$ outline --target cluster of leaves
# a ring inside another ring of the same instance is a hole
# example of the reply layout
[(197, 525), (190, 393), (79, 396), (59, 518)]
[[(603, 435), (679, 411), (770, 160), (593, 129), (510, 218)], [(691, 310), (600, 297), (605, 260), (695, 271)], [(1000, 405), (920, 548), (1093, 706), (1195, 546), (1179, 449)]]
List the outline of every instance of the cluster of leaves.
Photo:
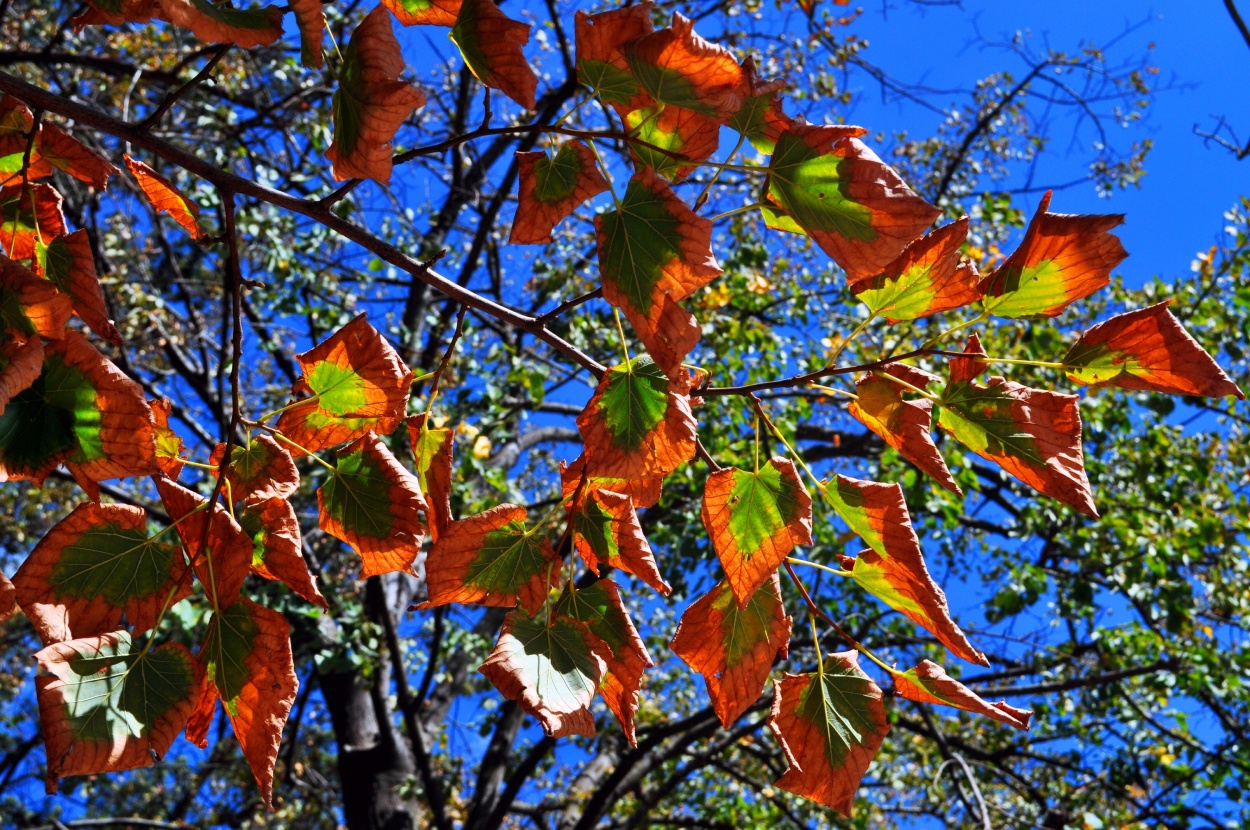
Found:
[[(267, 802), (282, 728), (297, 693), (288, 626), (283, 616), (241, 594), (248, 573), (283, 582), (308, 602), (325, 605), (301, 555), (299, 524), (289, 500), (298, 487), (300, 458), (326, 468), (317, 496), (320, 527), (360, 554), (362, 576), (414, 571), (427, 534), (425, 607), (464, 603), (511, 609), (481, 673), (555, 737), (594, 732), (591, 701), (600, 694), (633, 743), (638, 692), (651, 658), (607, 568), (633, 575), (662, 594), (669, 592), (637, 515), (658, 501), (665, 481), (699, 453), (713, 470), (704, 486), (702, 518), (725, 578), (684, 612), (671, 649), (704, 677), (716, 715), (728, 726), (757, 701), (792, 634), (779, 583), (783, 568), (805, 600), (819, 658), (814, 668), (776, 680), (770, 725), (790, 765), (776, 786), (849, 814), (856, 787), (890, 730), (882, 688), (857, 663), (862, 654), (888, 675), (899, 698), (958, 707), (1027, 730), (1031, 712), (983, 700), (930, 660), (903, 671), (889, 665), (822, 613), (793, 568), (806, 565), (844, 577), (927, 631), (960, 659), (989, 665), (952, 618), (945, 596), (930, 575), (899, 484), (816, 476), (754, 394), (773, 387), (818, 388), (826, 377), (855, 376), (849, 413), (942, 487), (961, 492), (933, 438), (933, 425), (1032, 488), (1091, 517), (1098, 516), (1084, 466), (1077, 397), (984, 375), (990, 364), (1020, 362), (988, 355), (973, 330), (962, 352), (942, 350), (941, 340), (992, 320), (1052, 317), (1104, 287), (1125, 253), (1112, 231), (1121, 217), (1057, 215), (1045, 197), (1017, 250), (983, 277), (968, 257), (966, 217), (931, 230), (940, 215), (871, 150), (860, 127), (812, 124), (786, 114), (784, 84), (760, 78), (753, 63), (701, 38), (681, 14), (657, 29), (650, 3), (576, 17), (577, 76), (624, 124), (624, 132), (549, 128), (564, 144), (522, 156), (512, 243), (541, 244), (576, 209), (609, 193), (595, 219), (601, 297), (622, 313), (647, 353), (606, 368), (578, 353), (601, 378), (577, 421), (585, 449), (561, 474), (562, 497), (550, 514), (531, 522), (525, 507), (508, 503), (456, 520), (450, 505), (454, 434), (433, 415), (438, 380), (456, 350), (452, 339), (422, 413), (409, 414), (413, 372), (363, 314), (301, 356), (290, 404), (252, 420), (237, 414), (234, 430), (204, 464), (186, 457), (164, 401), (152, 401), (69, 322), (75, 314), (99, 337), (122, 345), (107, 313), (84, 231), (69, 232), (49, 177), (55, 168), (102, 189), (116, 168), (12, 97), (0, 102), (0, 242), (7, 254), (0, 277), (0, 477), (39, 482), (63, 464), (91, 498), (48, 532), (10, 581), (0, 578), (0, 615), (20, 606), (44, 641), (38, 693), (51, 789), (59, 777), (146, 765), (182, 732), (202, 746), (220, 699)], [(721, 276), (703, 193), (689, 205), (671, 187), (702, 168), (760, 177), (760, 210), (768, 229), (806, 236), (840, 267), (867, 316), (842, 347), (876, 319), (893, 326), (960, 309), (973, 315), (916, 349), (863, 365), (839, 365), (840, 347), (818, 371), (744, 387), (714, 387), (707, 371), (686, 364), (703, 330), (683, 301)], [(530, 27), (509, 19), (491, 0), (385, 0), (358, 24), (344, 50), (328, 157), (336, 179), (390, 180), (395, 132), (426, 99), (406, 81), (392, 22), (449, 27), (468, 69), (484, 84), (532, 110), (538, 80), (521, 52)], [(1094, 325), (1053, 364), (1076, 384), (1214, 397), (1241, 394), (1163, 303)], [(284, 15), (274, 7), (243, 11), (193, 0), (93, 0), (77, 25), (163, 20), (207, 40), (249, 48), (278, 40)], [(791, 457), (757, 458), (750, 468), (722, 468), (700, 447), (696, 411), (712, 395), (743, 397), (760, 431), (785, 445)], [(232, 230), (219, 240), (199, 222), (199, 208), (155, 170), (127, 156), (125, 165), (151, 203), (204, 245), (225, 243), (237, 268)], [(156, 637), (169, 608), (191, 596), (197, 582), (213, 612), (196, 653)], [(846, 525), (862, 551), (822, 564), (792, 556), (812, 539), (815, 503)], [(152, 476), (166, 516), (100, 500), (99, 481)], [(322, 4), (292, 2), (308, 67), (321, 65)], [(633, 173), (619, 195), (595, 141), (623, 139)], [(176, 483), (185, 464), (207, 467), (217, 483), (207, 498)], [(383, 439), (404, 425), (411, 443), (411, 472)], [(820, 659), (819, 619), (851, 647)], [(728, 163), (710, 163), (724, 127), (739, 137)], [(732, 163), (748, 141), (767, 163)], [(947, 357), (945, 378), (915, 364)]]

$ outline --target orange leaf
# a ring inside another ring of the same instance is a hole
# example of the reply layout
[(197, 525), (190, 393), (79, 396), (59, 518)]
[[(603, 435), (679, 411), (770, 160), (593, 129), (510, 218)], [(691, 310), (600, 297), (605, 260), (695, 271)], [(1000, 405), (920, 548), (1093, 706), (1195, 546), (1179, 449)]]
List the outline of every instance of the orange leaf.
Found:
[(44, 356), (43, 341), (36, 337), (24, 342), (15, 338), (9, 338), (0, 343), (0, 416), (2, 416), (12, 398), (33, 385), (40, 375)]
[(549, 586), (558, 584), (560, 575), (559, 561), (544, 533), (528, 535), (525, 526), (527, 514), (525, 508), (512, 504), (503, 504), (448, 525), (429, 552), (426, 562), (428, 600), (422, 608), (439, 606), (454, 602), (506, 607), (518, 604), (529, 613), (536, 613), (546, 599)]
[(528, 41), (531, 26), (511, 19), (501, 11), (493, 0), (463, 0), (454, 26), (450, 34), (452, 41), (458, 46), (467, 66), (485, 86), (498, 89), (528, 110), (535, 109), (536, 76), (523, 55), (522, 48)]
[(599, 170), (594, 156), (589, 147), (581, 141), (569, 141), (560, 147), (553, 159), (543, 152), (518, 152), (519, 171), (518, 204), (509, 239), (512, 244), (539, 244), (552, 242), (552, 228), (583, 203), (608, 189), (608, 184)]
[(392, 141), (398, 129), (414, 111), (425, 104), (426, 96), (418, 87), (398, 79), (405, 66), (389, 13), (379, 5), (354, 30), (343, 57), (339, 88), (334, 95), (334, 140), (326, 155), (332, 161), (334, 179), (371, 178), (383, 185), (388, 184), (392, 171)]
[(785, 614), (780, 594), (780, 581), (775, 574), (760, 588), (744, 607), (740, 607), (728, 582), (722, 581), (685, 611), (670, 646), (671, 651), (704, 677), (713, 707), (722, 724), (727, 728), (758, 700), (775, 660), (787, 655), (792, 619)]
[(1111, 270), (1126, 258), (1127, 254), (1119, 239), (1108, 231), (1123, 223), (1123, 215), (1068, 215), (1048, 212), (1052, 193), (1048, 191), (1042, 199), (1021, 243), (1015, 252), (980, 284), (986, 311), (1000, 317), (1055, 317), (1075, 301), (1085, 298), (1109, 283)]
[(629, 66), (624, 49), (625, 44), (654, 31), (651, 15), (652, 2), (645, 0), (637, 4), (594, 14), (579, 10), (575, 12), (575, 34), (578, 77), (581, 83), (595, 90), (605, 102), (617, 105), (628, 105), (641, 99), (640, 107), (653, 103), (641, 92)]
[(59, 339), (63, 337), (72, 309), (72, 299), (58, 291), (54, 284), (40, 278), (29, 269), (0, 255), (0, 326), (4, 335), (12, 335), (23, 341), (38, 336), (51, 339)]
[(382, 4), (392, 12), (404, 26), (418, 25), (435, 25), (449, 27), (454, 26), (461, 7), (461, 0), (381, 0)]
[(69, 19), (68, 23), (76, 27), (105, 24), (118, 25), (128, 22), (145, 23), (149, 22), (155, 13), (156, 0), (119, 0), (115, 3), (110, 0), (88, 0), (88, 8), (84, 13)]
[(633, 135), (629, 145), (636, 167), (647, 167), (675, 182), (682, 181), (704, 161), (716, 153), (719, 146), (720, 125), (713, 119), (696, 112), (675, 106), (660, 107), (653, 105), (631, 110), (624, 107), (617, 107), (627, 130)]
[(156, 476), (156, 487), (168, 514), (173, 521), (195, 571), (214, 607), (222, 608), (234, 603), (249, 571), (252, 557), (252, 543), (236, 521), (222, 505), (220, 497), (215, 504), (207, 535), (207, 552), (202, 551), (201, 543), (205, 536), (205, 526), (208, 521), (205, 498), (161, 476)]
[(123, 346), (123, 339), (110, 318), (101, 284), (96, 273), (94, 256), (86, 229), (81, 229), (70, 234), (54, 238), (36, 264), (43, 269), (41, 274), (72, 300), (74, 312), (99, 336), (118, 346)]
[(648, 353), (666, 376), (676, 377), (686, 374), (682, 364), (701, 338), (702, 330), (696, 318), (668, 294), (661, 294), (647, 317), (627, 314), (636, 334)]
[[(606, 490), (623, 495), (629, 496), (636, 509), (644, 509), (652, 506), (660, 499), (663, 476), (653, 475), (627, 479), (608, 476), (590, 475), (586, 473), (585, 455), (580, 455), (570, 464), (566, 465), (561, 461), (561, 472), (563, 496), (567, 498), (572, 496), (580, 490), (582, 494), (579, 499), (596, 490)], [(584, 476), (585, 484), (581, 483)]]
[(0, 241), (10, 258), (16, 260), (32, 260), (36, 258), (39, 248), (50, 244), (56, 237), (64, 234), (66, 229), (62, 206), (63, 200), (60, 194), (48, 184), (40, 183), (24, 186), (19, 183), (0, 188)]
[(745, 77), (746, 91), (742, 107), (729, 120), (728, 125), (752, 143), (757, 150), (763, 153), (772, 153), (781, 134), (801, 123), (786, 115), (781, 107), (782, 99), (780, 92), (784, 85), (784, 81), (765, 81), (759, 75), (753, 58), (748, 57), (741, 65)]
[(165, 21), (190, 30), (199, 40), (217, 43), (233, 43), (243, 48), (272, 45), (282, 34), (282, 11), (272, 6), (255, 9), (236, 10), (227, 2), (216, 5), (208, 0), (156, 0), (156, 16)]
[(2, 573), (0, 573), (0, 623), (7, 621), (12, 615), (17, 608), (16, 601), (16, 590), (12, 582)]
[(968, 336), (963, 353), (971, 357), (955, 357), (949, 361), (950, 384), (969, 382), (975, 379), (987, 369), (989, 364), (983, 360), (976, 359), (987, 355), (982, 345), (978, 334), (974, 333)]
[(856, 789), (890, 729), (882, 700), (883, 692), (857, 665), (858, 652), (848, 651), (829, 655), (816, 673), (801, 675), (786, 674), (777, 684), (769, 725), (782, 747), (788, 763), (787, 771), (774, 785), (850, 816)]
[[(260, 502), (270, 499), (285, 499), (294, 494), (299, 487), (300, 477), (293, 460), (287, 450), (269, 435), (262, 433), (252, 438), (246, 446), (233, 446), (231, 456), (232, 462), (226, 476), (231, 486), (229, 493), (232, 501)], [(225, 444), (217, 444), (210, 456), (209, 465), (219, 469), (224, 459)]]
[(167, 179), (145, 164), (125, 155), (124, 162), (155, 211), (167, 213), (198, 242), (203, 242), (209, 238), (200, 223), (198, 205), (184, 195)]
[(53, 166), (99, 190), (104, 190), (110, 177), (119, 171), (114, 165), (94, 150), (89, 148), (55, 125), (47, 123), (42, 123), (37, 140), (40, 157)]
[(668, 595), (671, 589), (660, 573), (630, 497), (609, 490), (597, 489), (589, 492), (569, 508), (573, 544), (591, 571), (598, 577), (600, 563), (637, 576), (661, 594)]
[(926, 371), (903, 364), (892, 364), (875, 372), (869, 372), (857, 381), (856, 390), (859, 399), (850, 402), (848, 409), (851, 415), (945, 488), (957, 494), (963, 495), (932, 438), (932, 401), (928, 399), (907, 400), (902, 397), (906, 389), (884, 376), (890, 375), (922, 389), (939, 378)]
[(960, 248), (966, 238), (969, 219), (965, 216), (914, 241), (881, 274), (852, 281), (850, 286), (852, 293), (869, 307), (874, 315), (883, 316), (892, 324), (962, 307), (980, 299), (979, 275), (972, 264), (961, 259)]
[(405, 420), (413, 449), (417, 479), (426, 503), (426, 512), (431, 541), (436, 543), (447, 525), (453, 520), (450, 503), (453, 469), (454, 430), (430, 427), (428, 413), (409, 417)]
[(149, 401), (153, 416), (157, 464), (161, 472), (172, 480), (177, 480), (184, 465), (182, 455), (184, 447), (181, 437), (169, 427), (168, 422), (172, 407), (171, 401), (163, 398)]
[(301, 63), (307, 67), (319, 69), (323, 66), (324, 60), (322, 50), (326, 24), (322, 0), (290, 0), (290, 6), (295, 16), (301, 39)]
[(270, 580), (280, 580), (307, 601), (328, 610), (328, 605), (319, 590), (302, 554), (302, 536), (294, 508), (283, 498), (270, 498), (262, 501), (256, 500), (244, 508), (238, 518), (241, 527), (253, 542), (251, 572)]
[(945, 705), (984, 715), (1023, 731), (1028, 731), (1032, 711), (1012, 707), (1004, 701), (989, 704), (961, 683), (948, 675), (942, 667), (928, 660), (923, 660), (915, 667), (905, 672), (898, 672), (893, 675), (895, 682), (895, 693), (900, 697), (918, 702)]
[(1114, 386), (1128, 389), (1197, 396), (1220, 397), (1231, 395), (1241, 399), (1246, 397), (1167, 309), (1170, 299), (1152, 306), (1118, 315), (1098, 324), (1081, 335), (1064, 360), (1068, 379), (1081, 384)]
[(748, 92), (745, 74), (736, 59), (727, 49), (704, 39), (693, 32), (693, 22), (678, 13), (674, 13), (672, 25), (632, 41), (625, 48), (626, 57), (640, 87), (659, 103), (688, 109), (725, 124), (739, 110)]

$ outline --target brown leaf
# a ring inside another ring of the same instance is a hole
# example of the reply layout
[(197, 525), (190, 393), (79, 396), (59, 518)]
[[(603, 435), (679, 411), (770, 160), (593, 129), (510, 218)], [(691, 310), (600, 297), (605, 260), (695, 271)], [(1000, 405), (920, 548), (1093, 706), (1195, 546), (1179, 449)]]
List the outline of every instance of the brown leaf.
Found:
[(329, 606), (320, 592), (303, 556), (300, 526), (294, 510), (289, 501), (281, 498), (270, 498), (263, 501), (255, 501), (243, 509), (238, 518), (239, 524), (253, 542), (251, 572), (266, 579), (282, 581), (297, 594), (309, 602), (326, 610)]
[(117, 168), (100, 154), (83, 144), (56, 125), (42, 122), (37, 139), (40, 157), (53, 166), (99, 190), (104, 190), (110, 177), (118, 172)]
[(442, 532), (453, 519), (450, 502), (453, 468), (454, 431), (448, 428), (434, 428), (429, 425), (429, 414), (410, 416), (405, 419), (414, 453), (415, 470), (426, 504), (429, 531), (432, 542), (437, 542)]
[(217, 6), (206, 0), (155, 0), (156, 16), (163, 20), (188, 29), (200, 40), (212, 43), (233, 43), (244, 49), (272, 45), (282, 34), (282, 11), (273, 6), (235, 10), (228, 1)]
[(450, 36), (459, 48), (467, 66), (485, 86), (498, 89), (528, 110), (535, 109), (536, 76), (523, 55), (522, 47), (528, 42), (530, 26), (511, 19), (491, 0), (463, 0)]
[(215, 503), (207, 535), (207, 551), (202, 550), (201, 543), (205, 536), (205, 526), (208, 522), (207, 499), (161, 476), (155, 476), (156, 487), (168, 514), (173, 521), (195, 571), (214, 607), (224, 608), (234, 603), (248, 574), (252, 558), (252, 543), (236, 521), (221, 504), (220, 499)]
[(0, 416), (4, 412), (12, 398), (30, 387), (40, 375), (44, 357), (43, 341), (37, 337), (24, 341), (14, 338), (9, 338), (0, 343)]
[(37, 256), (39, 247), (48, 245), (58, 236), (65, 234), (66, 228), (62, 207), (63, 199), (59, 192), (45, 183), (31, 184), (25, 187), (19, 183), (0, 188), (0, 243), (12, 260), (34, 260)]
[(290, 6), (295, 16), (301, 37), (301, 63), (307, 67), (319, 69), (323, 66), (324, 60), (322, 49), (326, 25), (325, 17), (321, 0), (290, 0)]
[(634, 40), (625, 45), (626, 59), (640, 86), (657, 102), (690, 110), (723, 123), (739, 110), (748, 91), (745, 75), (741, 66), (730, 51), (693, 33), (693, 22), (675, 12), (670, 26)]
[(581, 141), (570, 141), (563, 144), (553, 158), (542, 152), (517, 152), (516, 156), (519, 166), (518, 204), (509, 239), (511, 244), (542, 244), (551, 242), (554, 227), (583, 203), (608, 189), (608, 184), (599, 170), (594, 156), (589, 147)]
[(39, 336), (50, 339), (62, 339), (72, 310), (72, 300), (61, 292), (50, 282), (40, 278), (28, 268), (0, 255), (0, 334), (11, 335), (23, 340)]
[(169, 427), (168, 421), (172, 407), (170, 400), (162, 398), (149, 401), (154, 420), (154, 430), (157, 464), (161, 472), (172, 480), (177, 480), (184, 465), (182, 455), (184, 447), (181, 437)]
[(595, 490), (607, 490), (623, 495), (629, 496), (636, 509), (644, 509), (656, 505), (661, 495), (663, 476), (657, 475), (643, 476), (629, 479), (607, 476), (591, 475), (587, 473), (585, 455), (580, 455), (570, 464), (566, 465), (561, 461), (561, 473), (563, 496), (568, 499), (580, 490), (579, 500)]
[(96, 272), (94, 256), (86, 229), (81, 229), (70, 234), (58, 237), (49, 244), (42, 259), (42, 275), (53, 283), (72, 300), (74, 312), (99, 336), (118, 346), (123, 346), (123, 338), (110, 318), (101, 283)]
[[(300, 477), (290, 453), (268, 434), (260, 433), (243, 446), (237, 445), (232, 448), (231, 463), (226, 476), (230, 486), (229, 494), (233, 502), (243, 501), (259, 502), (271, 499), (285, 499), (294, 494), (299, 487)], [(218, 444), (210, 454), (209, 465), (219, 469), (224, 459), (225, 444)]]
[(1012, 707), (1004, 701), (989, 704), (957, 680), (950, 677), (942, 667), (928, 660), (924, 660), (912, 669), (894, 674), (896, 694), (903, 698), (923, 703), (946, 705), (987, 716), (1022, 731), (1029, 730), (1032, 711)]
[(989, 364), (983, 360), (975, 359), (979, 356), (983, 358), (987, 354), (982, 345), (978, 334), (972, 333), (967, 340), (963, 353), (971, 357), (954, 357), (949, 362), (950, 384), (970, 382), (981, 375), (988, 368)]
[(16, 601), (16, 590), (12, 582), (2, 573), (0, 573), (0, 623), (7, 621), (13, 614), (17, 608)]
[(954, 222), (942, 227), (910, 243), (904, 251), (878, 275), (854, 280), (850, 286), (852, 293), (869, 307), (873, 314), (883, 316), (892, 324), (967, 306), (981, 298), (979, 274), (971, 263), (962, 259), (960, 249), (966, 238), (969, 219), (965, 216)]
[(604, 489), (596, 489), (588, 492), (574, 504), (570, 505), (569, 514), (573, 544), (591, 571), (598, 576), (600, 563), (637, 576), (661, 594), (669, 595), (671, 588), (660, 573), (630, 497)]

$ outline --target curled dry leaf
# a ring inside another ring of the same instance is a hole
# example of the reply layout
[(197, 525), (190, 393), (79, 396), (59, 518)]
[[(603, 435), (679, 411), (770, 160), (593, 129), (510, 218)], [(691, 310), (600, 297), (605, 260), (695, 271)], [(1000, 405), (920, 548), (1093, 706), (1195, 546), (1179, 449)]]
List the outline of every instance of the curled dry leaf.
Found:
[(72, 299), (57, 290), (54, 284), (39, 277), (27, 267), (0, 255), (0, 334), (26, 340), (39, 336), (51, 339), (61, 339), (72, 311)]
[(553, 158), (542, 152), (520, 152), (516, 154), (519, 166), (518, 204), (509, 240), (512, 244), (539, 244), (552, 242), (552, 228), (583, 203), (608, 189), (608, 184), (599, 170), (594, 155), (586, 144), (580, 141), (569, 141), (561, 146)]
[(155, 211), (166, 213), (198, 242), (205, 242), (209, 236), (200, 223), (198, 205), (187, 197), (166, 178), (147, 165), (128, 156), (124, 156), (125, 164), (138, 183), (140, 188)]
[(252, 541), (251, 572), (270, 580), (280, 580), (307, 601), (324, 609), (328, 609), (328, 605), (319, 590), (302, 554), (302, 538), (297, 516), (290, 502), (282, 498), (269, 498), (262, 501), (254, 501), (240, 512), (238, 520), (244, 532)]
[[(235, 519), (222, 505), (220, 498), (214, 503), (210, 524), (206, 507), (207, 499), (161, 476), (156, 476), (156, 487), (169, 516), (176, 524), (176, 529), (198, 578), (203, 585), (213, 607), (226, 607), (236, 600), (249, 571), (252, 555), (252, 544)], [(200, 546), (206, 537), (208, 542), (206, 551)], [(205, 538), (205, 523), (209, 524)]]
[[(230, 484), (229, 494), (232, 501), (258, 502), (276, 498), (285, 499), (294, 494), (299, 487), (300, 477), (291, 455), (278, 441), (265, 433), (255, 435), (246, 445), (234, 445), (231, 454), (231, 464), (225, 477)], [(210, 454), (209, 465), (218, 470), (224, 460), (225, 444), (218, 444)]]
[(741, 66), (730, 51), (699, 36), (693, 30), (693, 22), (676, 12), (670, 26), (628, 42), (624, 48), (629, 67), (642, 90), (658, 103), (684, 108), (724, 124), (739, 110), (747, 94), (746, 77)]
[(855, 280), (850, 285), (851, 292), (869, 308), (874, 316), (882, 316), (891, 324), (914, 319), (966, 306), (981, 298), (979, 274), (971, 263), (962, 259), (960, 249), (966, 238), (969, 220), (965, 216), (954, 222), (942, 227), (909, 244), (902, 253), (878, 275)]
[(415, 471), (425, 502), (431, 542), (437, 542), (444, 529), (453, 520), (450, 501), (453, 470), (454, 431), (448, 428), (437, 428), (430, 426), (428, 413), (409, 417), (405, 420), (414, 454)]
[(672, 590), (660, 573), (630, 497), (608, 490), (591, 490), (571, 504), (569, 509), (571, 532), (574, 546), (596, 577), (602, 564), (637, 576), (661, 594), (667, 595)]
[(460, 9), (450, 35), (470, 70), (485, 86), (497, 89), (530, 111), (536, 108), (535, 96), (538, 79), (523, 54), (522, 47), (529, 41), (530, 25), (510, 19), (493, 0), (462, 0)]
[(96, 272), (95, 261), (87, 231), (81, 229), (70, 234), (56, 237), (47, 247), (40, 259), (43, 276), (70, 298), (74, 311), (94, 333), (117, 346), (123, 346), (123, 339), (110, 317), (101, 284)]
[(893, 675), (896, 694), (903, 698), (923, 703), (940, 704), (987, 716), (1022, 731), (1029, 730), (1032, 711), (1011, 706), (1004, 701), (989, 704), (957, 680), (951, 678), (941, 666), (928, 660), (923, 660), (915, 667), (905, 672), (898, 672)]
[(301, 39), (301, 61), (304, 66), (319, 69), (323, 66), (324, 59), (322, 49), (326, 25), (322, 0), (290, 0), (290, 6), (295, 16)]

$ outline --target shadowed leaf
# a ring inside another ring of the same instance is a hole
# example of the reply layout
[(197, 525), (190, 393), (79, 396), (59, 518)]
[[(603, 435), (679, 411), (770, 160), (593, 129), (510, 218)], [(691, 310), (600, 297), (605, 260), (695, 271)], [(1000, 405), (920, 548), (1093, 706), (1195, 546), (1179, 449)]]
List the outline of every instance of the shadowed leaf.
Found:
[(322, 48), (326, 25), (325, 17), (321, 0), (290, 0), (290, 6), (295, 16), (300, 35), (301, 45), (301, 63), (307, 67), (320, 69), (324, 62)]
[[(234, 445), (231, 454), (231, 465), (227, 473), (227, 479), (231, 484), (230, 497), (235, 502), (241, 501), (258, 502), (274, 498), (285, 499), (294, 494), (299, 487), (300, 477), (291, 455), (278, 441), (265, 433), (256, 434), (246, 445)], [(225, 444), (217, 444), (210, 456), (209, 465), (218, 469), (224, 460)]]
[(651, 15), (652, 2), (645, 0), (638, 4), (593, 14), (580, 10), (575, 12), (575, 27), (577, 71), (581, 83), (595, 90), (604, 101), (610, 104), (627, 106), (641, 98), (645, 102), (649, 97), (642, 93), (625, 57), (624, 45), (654, 31)]
[(206, 508), (207, 500), (194, 492), (158, 475), (155, 485), (170, 518), (177, 523), (176, 530), (182, 540), (197, 577), (205, 587), (205, 591), (214, 607), (224, 607), (234, 602), (249, 571), (252, 553), (251, 540), (245, 535), (235, 519), (222, 505), (220, 497), (214, 507), (207, 537), (207, 552), (201, 549), (208, 513)]
[(468, 67), (485, 86), (498, 89), (528, 110), (534, 110), (537, 78), (524, 56), (522, 48), (529, 40), (530, 26), (511, 19), (501, 11), (493, 0), (463, 0), (450, 37), (459, 49)]
[[(37, 337), (24, 341), (14, 338), (9, 338), (0, 343), (0, 418), (3, 414), (12, 398), (32, 386), (40, 376), (44, 358), (43, 341)], [(0, 445), (4, 441), (0, 437)]]
[(95, 151), (89, 148), (60, 128), (53, 124), (42, 123), (36, 140), (40, 157), (52, 166), (79, 180), (88, 184), (99, 190), (104, 190), (110, 177), (119, 171), (114, 165)]
[(59, 292), (54, 284), (40, 278), (28, 268), (0, 255), (0, 334), (13, 335), (22, 340), (40, 336), (51, 339), (62, 338), (72, 311), (72, 301), (68, 296)]
[(216, 5), (208, 0), (157, 0), (155, 16), (174, 24), (189, 29), (200, 40), (215, 43), (233, 43), (244, 49), (273, 44), (282, 34), (282, 11), (272, 6), (260, 8), (236, 9), (227, 1)]
[(43, 276), (71, 299), (74, 312), (99, 336), (118, 346), (123, 346), (122, 337), (110, 318), (102, 287), (96, 272), (94, 256), (86, 229), (81, 229), (70, 234), (55, 238), (40, 255)]
[(34, 260), (39, 249), (48, 245), (58, 236), (65, 234), (66, 229), (62, 206), (63, 200), (60, 194), (49, 185), (42, 183), (30, 184), (24, 189), (20, 183), (0, 188), (0, 244), (12, 260)]

